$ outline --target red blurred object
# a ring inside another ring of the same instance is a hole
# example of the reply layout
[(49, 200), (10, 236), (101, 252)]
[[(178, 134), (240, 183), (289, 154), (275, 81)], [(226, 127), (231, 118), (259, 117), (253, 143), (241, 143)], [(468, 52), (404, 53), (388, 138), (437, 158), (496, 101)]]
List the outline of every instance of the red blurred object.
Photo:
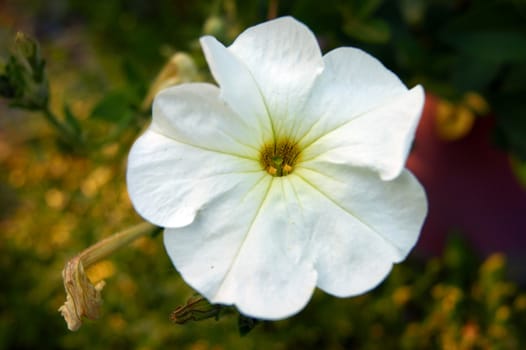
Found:
[(468, 135), (458, 141), (442, 141), (435, 131), (435, 120), (438, 98), (432, 95), (427, 95), (423, 116), (417, 131), (414, 148), (408, 160), (407, 166), (418, 178), (425, 187), (429, 202), (429, 211), (417, 249), (418, 253), (437, 254), (441, 252), (448, 234), (455, 231), (463, 235), (475, 250), (484, 255), (497, 251), (503, 252), (513, 261), (526, 261), (526, 190), (520, 186), (512, 171), (507, 154), (495, 148), (491, 143), (491, 131), (493, 124), (493, 118), (487, 117), (477, 119), (473, 128)]

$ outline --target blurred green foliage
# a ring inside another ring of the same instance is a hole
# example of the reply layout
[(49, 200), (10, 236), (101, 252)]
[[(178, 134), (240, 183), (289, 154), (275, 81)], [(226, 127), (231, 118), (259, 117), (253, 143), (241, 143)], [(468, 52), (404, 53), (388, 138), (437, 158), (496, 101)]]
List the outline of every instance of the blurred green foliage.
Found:
[[(324, 51), (344, 45), (358, 46), (372, 53), (410, 85), (422, 82), (428, 92), (457, 103), (470, 90), (481, 94), (489, 103), (495, 120), (494, 141), (519, 159), (526, 160), (526, 106), (521, 99), (526, 92), (526, 4), (518, 0), (470, 1), (421, 0), (383, 1), (379, 0), (271, 1), (234, 1), (191, 2), (179, 0), (137, 1), (112, 0), (96, 2), (19, 0), (0, 3), (0, 47), (7, 47), (11, 34), (22, 28), (43, 43), (41, 54), (31, 41), (0, 51), (0, 93), (8, 103), (42, 113), (47, 119), (0, 106), (0, 231), (0, 272), (3, 277), (0, 298), (0, 349), (102, 349), (115, 348), (152, 349), (172, 347), (194, 349), (285, 349), (308, 348), (335, 349), (519, 349), (526, 346), (526, 293), (506, 276), (505, 256), (497, 253), (484, 260), (473, 254), (460, 239), (452, 239), (441, 257), (426, 260), (415, 257), (397, 267), (383, 285), (362, 297), (337, 300), (318, 291), (303, 313), (284, 321), (254, 323), (226, 315), (220, 319), (177, 325), (170, 322), (169, 314), (194, 294), (180, 279), (163, 250), (160, 238), (143, 238), (104, 263), (108, 286), (103, 290), (104, 308), (101, 320), (87, 323), (76, 333), (69, 332), (57, 311), (65, 297), (60, 274), (64, 262), (92, 243), (139, 221), (127, 197), (124, 177), (126, 154), (133, 140), (148, 123), (149, 113), (143, 106), (151, 82), (168, 58), (177, 50), (191, 53), (203, 77), (210, 76), (196, 40), (203, 34), (212, 34), (229, 44), (242, 29), (267, 19), (271, 2), (277, 5), (277, 15), (293, 15), (315, 31)], [(256, 326), (246, 337), (239, 337), (238, 327), (246, 331)], [(42, 56), (47, 60), (47, 79)]]
[(11, 54), (3, 68), (4, 73), (0, 75), (0, 96), (7, 98), (11, 100), (11, 106), (23, 108), (31, 110), (45, 108), (48, 102), (49, 94), (49, 89), (45, 69), (45, 63), (41, 56), (39, 46), (35, 41), (28, 38), (22, 33), (18, 32), (16, 36), (12, 47)]
[[(515, 0), (467, 1), (419, 0), (386, 1), (380, 0), (325, 0), (321, 7), (319, 1), (239, 1), (231, 0), (191, 3), (180, 0), (173, 1), (161, 0), (150, 2), (116, 0), (100, 2), (23, 0), (16, 2), (16, 8), (31, 9), (34, 30), (44, 42), (51, 42), (68, 29), (80, 27), (87, 38), (83, 45), (96, 45), (105, 70), (111, 70), (126, 87), (114, 92), (122, 106), (133, 106), (135, 97), (145, 90), (145, 82), (152, 78), (166, 59), (175, 51), (190, 51), (203, 69), (205, 64), (196, 39), (204, 33), (215, 35), (226, 43), (230, 43), (242, 29), (266, 19), (271, 2), (277, 3), (277, 15), (292, 15), (304, 22), (316, 33), (325, 51), (344, 45), (358, 46), (373, 54), (410, 84), (423, 83), (427, 91), (457, 102), (467, 92), (474, 91), (485, 97), (490, 103), (496, 123), (493, 137), (497, 144), (520, 159), (526, 160), (526, 141), (522, 136), (526, 131), (525, 105), (520, 101), (526, 90), (524, 83), (526, 75), (526, 2)], [(115, 90), (115, 80), (110, 85), (106, 90)], [(120, 115), (127, 116), (126, 111), (115, 111)]]

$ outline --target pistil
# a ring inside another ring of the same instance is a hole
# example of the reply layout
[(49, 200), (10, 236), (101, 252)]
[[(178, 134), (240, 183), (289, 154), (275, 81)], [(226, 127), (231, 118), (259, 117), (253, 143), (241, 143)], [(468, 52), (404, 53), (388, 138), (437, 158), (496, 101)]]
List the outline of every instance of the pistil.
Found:
[(260, 151), (260, 162), (262, 166), (270, 175), (278, 177), (285, 176), (291, 173), (300, 156), (300, 151), (293, 141), (286, 139), (281, 139), (275, 142), (265, 144)]

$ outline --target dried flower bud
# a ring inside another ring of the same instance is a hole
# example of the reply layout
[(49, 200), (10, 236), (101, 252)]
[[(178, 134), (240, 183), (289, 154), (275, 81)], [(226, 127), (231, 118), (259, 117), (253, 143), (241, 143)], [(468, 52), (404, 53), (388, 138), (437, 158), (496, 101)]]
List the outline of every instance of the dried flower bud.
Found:
[(86, 318), (94, 320), (100, 317), (100, 309), (102, 304), (101, 291), (106, 283), (103, 280), (94, 285), (90, 281), (86, 275), (80, 256), (77, 257), (67, 262), (62, 274), (63, 275), (64, 285), (67, 295), (67, 299), (64, 305), (59, 308), (59, 310), (66, 321), (69, 330), (74, 331), (78, 330), (82, 324), (82, 318)]
[(65, 319), (69, 330), (74, 331), (79, 329), (82, 324), (83, 317), (93, 320), (99, 318), (102, 303), (101, 292), (106, 283), (103, 281), (98, 281), (94, 284), (89, 279), (84, 269), (95, 264), (110, 255), (115, 251), (140, 237), (151, 233), (156, 227), (148, 223), (142, 223), (128, 229), (115, 234), (103, 240), (88, 248), (66, 263), (65, 267), (62, 273), (64, 285), (67, 296), (66, 301), (58, 310)]
[(186, 304), (178, 307), (171, 313), (170, 318), (171, 321), (178, 324), (184, 324), (190, 321), (199, 321), (207, 319), (212, 318), (218, 319), (220, 314), (222, 310), (226, 308), (225, 306), (214, 304), (209, 303), (205, 298), (198, 296), (200, 297), (194, 297), (188, 300)]

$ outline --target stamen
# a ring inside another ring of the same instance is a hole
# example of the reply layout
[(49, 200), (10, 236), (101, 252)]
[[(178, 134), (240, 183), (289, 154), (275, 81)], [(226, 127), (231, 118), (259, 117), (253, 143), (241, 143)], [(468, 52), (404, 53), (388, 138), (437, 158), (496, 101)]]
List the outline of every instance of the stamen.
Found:
[(271, 175), (275, 176), (277, 173), (277, 169), (274, 167), (270, 166), (266, 168), (267, 172)]
[(287, 139), (281, 139), (276, 142), (268, 143), (263, 146), (260, 152), (260, 162), (262, 166), (270, 175), (279, 177), (288, 175), (294, 170), (294, 166), (299, 158), (300, 152), (295, 143)]

